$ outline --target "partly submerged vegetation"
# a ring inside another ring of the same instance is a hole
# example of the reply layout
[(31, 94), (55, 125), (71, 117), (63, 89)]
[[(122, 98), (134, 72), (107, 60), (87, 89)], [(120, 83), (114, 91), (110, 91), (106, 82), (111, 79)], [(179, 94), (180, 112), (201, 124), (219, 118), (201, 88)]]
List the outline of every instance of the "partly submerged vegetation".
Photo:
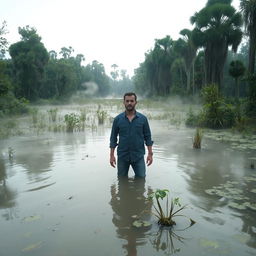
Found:
[[(169, 190), (165, 189), (159, 190), (161, 189), (157, 189), (156, 191), (152, 193), (149, 197), (149, 199), (154, 200), (156, 200), (156, 206), (154, 203), (153, 206), (156, 212), (153, 214), (157, 217), (158, 221), (158, 224), (162, 226), (172, 226), (177, 224), (174, 220), (175, 217), (180, 216), (186, 217), (187, 216), (183, 215), (179, 213), (187, 206), (181, 206), (179, 198), (172, 198), (169, 203), (169, 198), (168, 196)], [(165, 199), (165, 208), (161, 205), (160, 200), (161, 198), (161, 200)], [(192, 225), (196, 222), (194, 220), (190, 219), (190, 225)], [(177, 210), (176, 207), (180, 207)]]
[(201, 144), (203, 136), (203, 133), (201, 129), (197, 128), (193, 139), (193, 148), (200, 149), (201, 149)]

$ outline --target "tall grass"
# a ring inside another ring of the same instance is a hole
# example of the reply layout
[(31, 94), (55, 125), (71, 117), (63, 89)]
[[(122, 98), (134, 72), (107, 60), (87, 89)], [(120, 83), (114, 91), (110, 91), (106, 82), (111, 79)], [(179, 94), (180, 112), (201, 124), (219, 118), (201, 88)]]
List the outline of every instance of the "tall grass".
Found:
[(53, 122), (56, 122), (57, 118), (57, 114), (58, 110), (57, 108), (52, 108), (54, 109), (51, 109), (47, 111), (49, 115), (49, 120)]
[(202, 129), (198, 128), (197, 127), (195, 134), (194, 133), (193, 144), (193, 148), (200, 149), (201, 149), (201, 144), (203, 136), (203, 134)]

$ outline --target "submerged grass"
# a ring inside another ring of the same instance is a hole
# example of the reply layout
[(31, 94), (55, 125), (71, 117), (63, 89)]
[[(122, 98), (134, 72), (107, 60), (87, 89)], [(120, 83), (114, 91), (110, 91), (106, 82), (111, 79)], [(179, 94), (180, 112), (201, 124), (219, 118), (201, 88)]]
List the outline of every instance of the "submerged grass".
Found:
[(47, 111), (49, 115), (49, 120), (53, 122), (56, 122), (57, 118), (57, 114), (58, 110), (57, 108), (53, 108)]

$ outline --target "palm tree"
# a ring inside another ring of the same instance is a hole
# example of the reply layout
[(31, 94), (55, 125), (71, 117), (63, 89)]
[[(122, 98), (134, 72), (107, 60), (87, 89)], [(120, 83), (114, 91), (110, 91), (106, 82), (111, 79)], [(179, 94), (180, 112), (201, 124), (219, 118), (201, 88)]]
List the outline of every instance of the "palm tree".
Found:
[(220, 88), (223, 76), (223, 70), (226, 59), (229, 45), (235, 53), (242, 38), (242, 32), (240, 28), (242, 24), (241, 13), (236, 12), (235, 8), (230, 5), (231, 0), (208, 0), (208, 1), (205, 7), (191, 17), (191, 23), (195, 25), (193, 32), (193, 40), (198, 47), (203, 47), (205, 52), (205, 62), (206, 80), (206, 84), (217, 84)]
[[(184, 61), (184, 65), (187, 78), (187, 92), (191, 91), (190, 90), (191, 82), (191, 71), (194, 64), (194, 61), (196, 56), (197, 48), (194, 43), (192, 37), (192, 31), (191, 31), (187, 29), (184, 29), (180, 31), (180, 33), (183, 37), (181, 40), (181, 38), (176, 41), (175, 44), (175, 49), (182, 58)], [(194, 92), (194, 79), (193, 81), (193, 94)]]
[(240, 9), (242, 13), (245, 27), (245, 30), (249, 37), (249, 57), (248, 70), (250, 74), (254, 74), (255, 69), (255, 65), (256, 45), (256, 0), (241, 0), (240, 5)]

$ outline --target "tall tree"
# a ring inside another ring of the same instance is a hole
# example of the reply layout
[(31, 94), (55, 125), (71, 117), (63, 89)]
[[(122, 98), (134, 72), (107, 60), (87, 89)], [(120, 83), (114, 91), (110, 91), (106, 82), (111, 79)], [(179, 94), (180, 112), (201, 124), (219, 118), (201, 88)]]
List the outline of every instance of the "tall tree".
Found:
[(91, 81), (95, 82), (98, 86), (98, 95), (101, 96), (105, 96), (109, 93), (110, 87), (109, 81), (109, 77), (106, 75), (104, 65), (96, 60), (94, 60), (91, 65), (87, 65), (87, 67), (90, 71), (91, 75)]
[(16, 94), (20, 97), (24, 97), (30, 100), (34, 100), (39, 97), (39, 93), (41, 89), (45, 67), (48, 62), (49, 58), (48, 52), (41, 41), (41, 37), (37, 33), (36, 29), (28, 26), (21, 28), (19, 26), (19, 33), (21, 36), (21, 41), (11, 45), (9, 49), (10, 54), (12, 58), (15, 76), (15, 80), (17, 85)]
[[(187, 29), (184, 29), (180, 31), (180, 34), (184, 37), (177, 40), (174, 45), (174, 48), (183, 59), (184, 61), (184, 65), (187, 78), (187, 92), (191, 91), (190, 90), (191, 84), (191, 73), (194, 63), (195, 58), (196, 56), (197, 48), (194, 43), (193, 40), (192, 35), (192, 31), (191, 31)], [(193, 94), (194, 92), (194, 78), (193, 80)]]
[(112, 63), (111, 68), (113, 68), (113, 69), (110, 73), (111, 76), (114, 81), (119, 77), (119, 72), (118, 68), (117, 70), (118, 66), (117, 64), (113, 64)]
[(220, 88), (223, 78), (223, 70), (226, 59), (229, 45), (231, 46), (233, 51), (236, 51), (242, 39), (242, 33), (241, 28), (242, 22), (241, 13), (236, 12), (235, 8), (231, 6), (231, 0), (208, 0), (208, 1), (205, 7), (191, 17), (191, 23), (195, 25), (193, 32), (193, 39), (197, 46), (204, 47), (205, 55), (206, 84), (217, 84)]
[(241, 0), (240, 3), (240, 7), (243, 17), (245, 28), (245, 30), (249, 37), (249, 55), (248, 70), (250, 74), (254, 74), (255, 72), (255, 66), (256, 46), (256, 0)]

